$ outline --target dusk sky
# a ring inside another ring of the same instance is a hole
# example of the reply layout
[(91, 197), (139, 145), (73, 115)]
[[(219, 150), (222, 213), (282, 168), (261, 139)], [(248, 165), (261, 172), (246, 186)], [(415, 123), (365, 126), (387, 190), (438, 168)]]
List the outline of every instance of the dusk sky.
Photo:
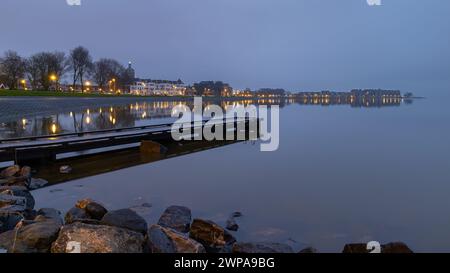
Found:
[(236, 88), (280, 87), (292, 91), (333, 89), (344, 90), (352, 88), (409, 88), (422, 87), (432, 84), (450, 87), (450, 0), (382, 0), (382, 6), (369, 6), (365, 0), (83, 0), (80, 7), (67, 6), (66, 0), (0, 0), (0, 53), (12, 48), (25, 57), (39, 51), (67, 51), (79, 45), (89, 48), (94, 58), (113, 57), (126, 64), (129, 60), (133, 62), (137, 76), (155, 79), (182, 79), (188, 83), (204, 80), (221, 80), (229, 83)]

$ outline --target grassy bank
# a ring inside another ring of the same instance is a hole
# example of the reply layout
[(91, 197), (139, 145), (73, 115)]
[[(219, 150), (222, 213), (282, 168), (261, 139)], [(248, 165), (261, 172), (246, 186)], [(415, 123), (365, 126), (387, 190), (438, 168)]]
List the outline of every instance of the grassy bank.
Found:
[[(117, 97), (116, 95), (102, 94), (79, 93), (66, 92), (46, 91), (35, 91), (13, 90), (0, 90), (0, 96), (14, 97), (27, 96), (42, 96), (47, 97), (45, 96), (54, 97)], [(122, 95), (120, 96), (124, 96), (126, 95)]]

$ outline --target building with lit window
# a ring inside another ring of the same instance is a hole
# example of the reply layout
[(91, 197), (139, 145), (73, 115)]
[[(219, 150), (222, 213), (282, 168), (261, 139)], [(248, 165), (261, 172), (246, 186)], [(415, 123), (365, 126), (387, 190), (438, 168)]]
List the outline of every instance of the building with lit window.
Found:
[(184, 96), (186, 91), (186, 87), (184, 83), (180, 80), (175, 81), (161, 80), (149, 80), (151, 79), (146, 80), (141, 80), (130, 86), (130, 94), (136, 95), (147, 96)]

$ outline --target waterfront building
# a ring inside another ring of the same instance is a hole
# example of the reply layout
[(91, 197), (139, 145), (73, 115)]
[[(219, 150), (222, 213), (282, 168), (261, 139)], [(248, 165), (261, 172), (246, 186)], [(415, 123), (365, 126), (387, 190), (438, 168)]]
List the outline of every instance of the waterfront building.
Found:
[(137, 95), (153, 96), (151, 95), (159, 96), (184, 96), (186, 91), (186, 87), (184, 83), (180, 79), (176, 81), (162, 80), (141, 79), (130, 86), (130, 94)]
[(349, 104), (354, 107), (358, 107), (363, 106), (367, 107), (374, 106), (399, 105), (402, 99), (401, 92), (397, 90), (367, 89), (363, 90), (359, 89), (355, 89), (348, 92), (334, 92), (330, 91), (310, 92), (302, 92), (295, 94), (298, 102), (302, 104), (332, 105), (341, 104)]
[(248, 88), (244, 90), (234, 89), (233, 92), (233, 97), (253, 97), (254, 95), (254, 93)]
[(258, 89), (260, 90), (256, 91), (256, 96), (266, 98), (275, 98), (284, 97), (286, 92), (284, 89), (276, 89), (268, 88), (264, 88), (262, 89)]

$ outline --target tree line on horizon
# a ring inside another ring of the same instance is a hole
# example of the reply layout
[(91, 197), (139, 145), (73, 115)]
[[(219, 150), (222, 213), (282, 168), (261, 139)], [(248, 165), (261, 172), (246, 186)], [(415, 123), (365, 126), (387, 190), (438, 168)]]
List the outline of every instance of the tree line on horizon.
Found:
[(114, 85), (119, 88), (132, 83), (133, 79), (131, 79), (126, 69), (121, 63), (114, 59), (108, 58), (104, 58), (94, 61), (88, 49), (79, 45), (68, 53), (58, 51), (50, 52), (38, 52), (29, 57), (22, 57), (17, 52), (10, 50), (6, 51), (0, 58), (0, 83), (5, 83), (10, 90), (18, 89), (20, 82), (26, 78), (29, 82), (33, 90), (49, 90), (53, 86), (58, 87), (61, 79), (68, 75), (71, 77), (72, 90), (75, 91), (79, 87), (84, 90), (86, 80), (91, 79), (97, 84), (100, 89), (105, 90), (113, 79)]

